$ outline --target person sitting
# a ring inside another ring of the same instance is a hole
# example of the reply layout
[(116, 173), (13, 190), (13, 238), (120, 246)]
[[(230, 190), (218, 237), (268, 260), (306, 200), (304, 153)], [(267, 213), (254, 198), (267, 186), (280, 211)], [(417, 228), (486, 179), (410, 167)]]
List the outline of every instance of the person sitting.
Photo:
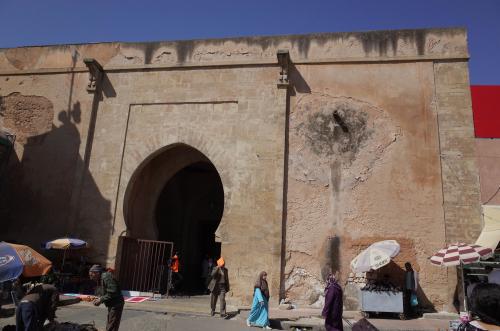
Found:
[(470, 324), (477, 328), (484, 330), (498, 330), (500, 327), (500, 285), (484, 283), (486, 284), (477, 284), (472, 292), (471, 311), (473, 315), (477, 316), (481, 320), (471, 322)]
[(47, 319), (52, 322), (55, 318), (55, 311), (56, 311), (59, 298), (59, 292), (55, 286), (47, 284), (37, 284), (32, 287), (20, 302), (16, 310), (16, 331), (22, 331), (41, 330), (44, 324)]
[(488, 283), (500, 285), (500, 269), (495, 269), (490, 266), (486, 266), (485, 269), (485, 270), (488, 274)]

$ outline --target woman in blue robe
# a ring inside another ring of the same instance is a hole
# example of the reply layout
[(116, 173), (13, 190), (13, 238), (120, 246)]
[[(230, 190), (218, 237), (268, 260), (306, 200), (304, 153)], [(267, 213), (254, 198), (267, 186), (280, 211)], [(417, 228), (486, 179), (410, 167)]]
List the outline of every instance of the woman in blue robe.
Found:
[(253, 301), (251, 309), (249, 316), (247, 320), (247, 325), (252, 326), (261, 327), (267, 329), (271, 329), (269, 325), (269, 316), (268, 318), (269, 306), (268, 304), (269, 300), (269, 290), (267, 280), (267, 273), (264, 271), (259, 274), (259, 276), (254, 286), (254, 294)]

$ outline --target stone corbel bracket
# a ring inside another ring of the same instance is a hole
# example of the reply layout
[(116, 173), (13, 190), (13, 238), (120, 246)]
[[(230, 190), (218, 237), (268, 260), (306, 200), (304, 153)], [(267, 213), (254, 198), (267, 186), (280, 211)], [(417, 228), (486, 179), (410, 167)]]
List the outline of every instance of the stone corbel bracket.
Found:
[(289, 71), (290, 57), (289, 52), (290, 51), (281, 49), (277, 51), (277, 55), (278, 63), (280, 67), (280, 73), (278, 81), (278, 87), (281, 88), (287, 88), (289, 85), (289, 80), (288, 75)]
[(97, 89), (97, 85), (101, 82), (104, 72), (103, 67), (93, 58), (85, 58), (83, 61), (89, 70), (89, 82), (86, 89), (89, 93), (95, 93)]

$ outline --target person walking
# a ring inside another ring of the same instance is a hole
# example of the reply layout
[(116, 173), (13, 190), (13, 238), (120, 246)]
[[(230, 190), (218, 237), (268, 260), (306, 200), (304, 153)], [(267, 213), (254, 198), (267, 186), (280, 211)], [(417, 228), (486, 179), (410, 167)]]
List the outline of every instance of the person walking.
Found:
[(93, 301), (94, 306), (98, 306), (103, 303), (108, 309), (106, 331), (118, 331), (124, 306), (124, 299), (119, 284), (110, 272), (104, 272), (103, 266), (97, 265), (93, 265), (89, 271), (89, 278), (97, 282), (101, 291), (100, 296)]
[(327, 278), (327, 283), (325, 289), (325, 302), (324, 307), (322, 311), (322, 315), (325, 319), (325, 327), (326, 331), (343, 331), (342, 315), (343, 313), (343, 292), (334, 275), (331, 272)]
[(261, 327), (265, 329), (271, 329), (269, 325), (269, 297), (270, 299), (269, 289), (267, 281), (267, 273), (263, 270), (259, 275), (257, 280), (254, 286), (254, 294), (253, 301), (251, 309), (249, 316), (247, 320), (247, 326), (254, 326)]
[(226, 317), (226, 307), (225, 294), (230, 290), (229, 282), (228, 271), (225, 266), (225, 262), (222, 256), (221, 258), (217, 260), (217, 267), (213, 269), (210, 275), (210, 281), (208, 287), (211, 293), (211, 316), (215, 315), (216, 304), (218, 297), (220, 300), (220, 317)]

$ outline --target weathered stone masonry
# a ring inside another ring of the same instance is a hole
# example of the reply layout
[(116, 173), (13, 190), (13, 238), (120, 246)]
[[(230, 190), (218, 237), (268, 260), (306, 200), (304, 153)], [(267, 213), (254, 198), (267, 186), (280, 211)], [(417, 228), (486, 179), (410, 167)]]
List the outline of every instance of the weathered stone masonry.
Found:
[[(372, 240), (399, 239), (405, 251), (396, 261), (399, 266), (409, 259), (420, 273), (423, 302), (440, 310), (451, 303), (449, 293), (454, 285), (453, 275), (429, 265), (427, 258), (448, 241), (471, 241), (480, 229), (479, 189), (473, 137), (467, 65), (468, 53), (464, 29), (432, 29), (246, 38), (147, 43), (110, 43), (0, 49), (0, 126), (18, 135), (16, 154), (9, 167), (9, 179), (2, 188), (0, 220), (6, 231), (2, 239), (14, 239), (38, 246), (40, 240), (72, 233), (92, 242), (91, 258), (114, 266), (119, 235), (127, 234), (153, 240), (157, 234), (152, 209), (161, 184), (148, 185), (151, 194), (139, 203), (130, 194), (138, 173), (154, 158), (163, 155), (166, 169), (156, 174), (166, 181), (180, 168), (200, 157), (184, 153), (182, 158), (166, 158), (175, 146), (187, 146), (201, 152), (218, 170), (224, 189), (224, 212), (217, 234), (231, 273), (233, 302), (249, 302), (253, 280), (261, 269), (269, 272), (273, 298), (287, 296), (301, 304), (322, 304), (322, 276), (329, 266), (340, 271), (344, 281), (349, 271), (349, 261)], [(94, 58), (103, 68), (102, 90), (93, 94), (85, 90), (90, 80), (84, 58)], [(288, 69), (289, 85), (279, 80), (281, 68), (277, 59), (278, 50), (287, 50), (291, 62)], [(348, 303), (356, 308), (355, 296)]]

